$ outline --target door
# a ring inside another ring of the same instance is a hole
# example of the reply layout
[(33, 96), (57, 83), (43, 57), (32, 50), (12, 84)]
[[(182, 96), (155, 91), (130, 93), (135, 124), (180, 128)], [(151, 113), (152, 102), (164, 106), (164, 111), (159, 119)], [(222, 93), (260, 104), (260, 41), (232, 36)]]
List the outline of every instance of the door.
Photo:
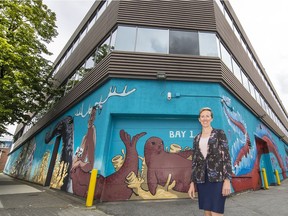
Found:
[(257, 174), (253, 180), (253, 189), (257, 190), (261, 189), (262, 185), (263, 187), (264, 185), (263, 181), (262, 168), (265, 168), (267, 176), (268, 183), (268, 185), (270, 181), (269, 181), (272, 170), (272, 167), (270, 159), (268, 146), (266, 142), (263, 140), (257, 137), (255, 137), (257, 150), (257, 157), (255, 166), (257, 166)]

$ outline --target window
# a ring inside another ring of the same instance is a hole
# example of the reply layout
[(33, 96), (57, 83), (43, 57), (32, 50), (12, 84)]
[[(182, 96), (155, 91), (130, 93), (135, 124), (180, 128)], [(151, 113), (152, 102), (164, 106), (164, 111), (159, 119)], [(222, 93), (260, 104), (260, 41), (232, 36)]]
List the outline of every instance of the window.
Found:
[(217, 45), (217, 41), (215, 33), (209, 33), (199, 32), (199, 43), (200, 55), (203, 56), (215, 56), (215, 57), (219, 56), (219, 51)]
[(260, 95), (257, 89), (255, 89), (256, 101), (257, 99), (258, 104), (260, 104), (261, 106)]
[(226, 65), (231, 71), (232, 73), (232, 66), (231, 57), (227, 50), (226, 49), (221, 42), (220, 46), (221, 52), (221, 58)]
[(243, 82), (243, 86), (245, 87), (248, 92), (250, 92), (249, 83), (249, 81), (247, 77), (244, 73), (241, 74), (243, 74), (242, 78)]
[(76, 79), (76, 73), (74, 73), (72, 77), (67, 80), (69, 81), (67, 81), (64, 95), (65, 95), (74, 87), (74, 83)]
[(86, 35), (86, 31), (82, 31), (79, 36), (79, 44), (85, 36)]
[(107, 0), (107, 6), (106, 7), (108, 7), (108, 5), (113, 1), (111, 0)]
[(136, 51), (142, 52), (161, 53), (168, 53), (168, 49), (169, 39), (168, 30), (153, 29), (143, 28), (138, 28), (136, 46)]
[(86, 61), (76, 72), (75, 83), (74, 81), (74, 86), (85, 77), (85, 75), (91, 70), (86, 69)]
[(97, 14), (97, 18), (98, 20), (101, 15), (102, 15), (106, 8), (106, 2), (103, 4), (102, 5), (98, 10)]
[(98, 47), (96, 56), (96, 60), (95, 60), (97, 64), (110, 53), (109, 42), (110, 44), (110, 37), (108, 37), (104, 43), (103, 43)]
[(91, 28), (95, 23), (97, 19), (97, 13), (95, 13), (91, 19), (89, 23), (88, 29), (90, 30)]
[(257, 99), (256, 100), (256, 95), (255, 91), (256, 91), (254, 86), (250, 81), (250, 91), (252, 92), (250, 92), (252, 96), (256, 101)]
[(116, 30), (112, 33), (111, 37), (110, 48), (110, 50), (114, 50), (115, 48), (115, 44), (117, 32), (117, 30)]
[(263, 109), (264, 109), (264, 100), (261, 94), (260, 97), (260, 104)]
[(238, 80), (242, 83), (242, 77), (241, 73), (242, 73), (240, 68), (236, 62), (232, 59), (233, 69), (234, 74)]
[(130, 51), (134, 51), (135, 44), (136, 38), (136, 27), (131, 27), (119, 26), (117, 32), (116, 40), (115, 45), (115, 50)]
[(234, 25), (234, 32), (239, 41), (241, 42), (241, 34), (240, 33), (236, 27), (236, 25)]
[(91, 70), (94, 66), (95, 62), (94, 64), (94, 55), (92, 55), (87, 59), (86, 63), (85, 68)]
[(169, 35), (169, 53), (172, 54), (184, 54), (199, 55), (199, 45), (198, 32), (188, 31), (170, 30)]
[(220, 41), (218, 37), (216, 37), (216, 44), (217, 42), (216, 46), (217, 44), (218, 57), (221, 58), (220, 47)]
[(233, 27), (234, 27), (232, 18), (231, 18), (226, 9), (225, 10), (224, 15), (228, 23), (232, 29), (233, 31)]
[(222, 13), (224, 14), (224, 8), (220, 0), (215, 0), (215, 1), (219, 7)]

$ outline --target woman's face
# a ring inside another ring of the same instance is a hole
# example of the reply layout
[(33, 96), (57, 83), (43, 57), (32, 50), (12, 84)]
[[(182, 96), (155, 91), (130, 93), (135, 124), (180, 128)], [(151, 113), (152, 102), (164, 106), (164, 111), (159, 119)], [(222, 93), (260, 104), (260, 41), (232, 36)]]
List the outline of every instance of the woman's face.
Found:
[(213, 120), (212, 115), (211, 117), (211, 112), (209, 110), (205, 110), (200, 113), (199, 122), (201, 123), (202, 127), (210, 127), (211, 123)]

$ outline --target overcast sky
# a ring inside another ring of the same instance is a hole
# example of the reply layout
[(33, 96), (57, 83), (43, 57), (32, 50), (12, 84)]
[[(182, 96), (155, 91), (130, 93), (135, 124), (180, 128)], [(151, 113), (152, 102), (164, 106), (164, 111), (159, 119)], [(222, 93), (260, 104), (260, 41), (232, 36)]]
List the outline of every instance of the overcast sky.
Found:
[[(287, 37), (288, 29), (288, 0), (229, 0), (249, 39), (251, 43), (274, 86), (283, 104), (288, 111), (288, 90), (285, 88), (288, 87), (288, 41)], [(54, 55), (49, 59), (55, 60), (79, 24), (94, 2), (96, 0), (43, 0), (44, 3), (47, 4), (50, 9), (56, 13), (58, 30), (59, 35), (55, 38), (53, 43), (49, 44), (49, 49)], [(11, 133), (14, 133), (16, 127), (9, 127)]]
[(268, 75), (281, 100), (287, 111), (288, 109), (288, 89), (287, 91), (288, 83), (288, 42), (287, 36), (288, 30), (288, 0), (283, 0), (229, 0), (249, 39)]

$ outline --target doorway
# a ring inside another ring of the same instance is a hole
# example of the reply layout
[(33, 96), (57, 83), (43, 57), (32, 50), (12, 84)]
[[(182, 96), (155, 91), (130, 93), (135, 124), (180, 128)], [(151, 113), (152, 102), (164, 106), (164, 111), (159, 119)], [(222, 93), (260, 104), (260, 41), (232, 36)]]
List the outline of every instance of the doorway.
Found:
[(255, 137), (256, 144), (257, 150), (257, 154), (256, 163), (255, 165), (257, 169), (257, 174), (254, 176), (253, 177), (253, 187), (254, 190), (258, 190), (262, 188), (263, 182), (262, 168), (265, 168), (267, 176), (268, 184), (271, 182), (270, 177), (273, 176), (272, 164), (271, 163), (267, 142), (262, 139), (258, 137)]

